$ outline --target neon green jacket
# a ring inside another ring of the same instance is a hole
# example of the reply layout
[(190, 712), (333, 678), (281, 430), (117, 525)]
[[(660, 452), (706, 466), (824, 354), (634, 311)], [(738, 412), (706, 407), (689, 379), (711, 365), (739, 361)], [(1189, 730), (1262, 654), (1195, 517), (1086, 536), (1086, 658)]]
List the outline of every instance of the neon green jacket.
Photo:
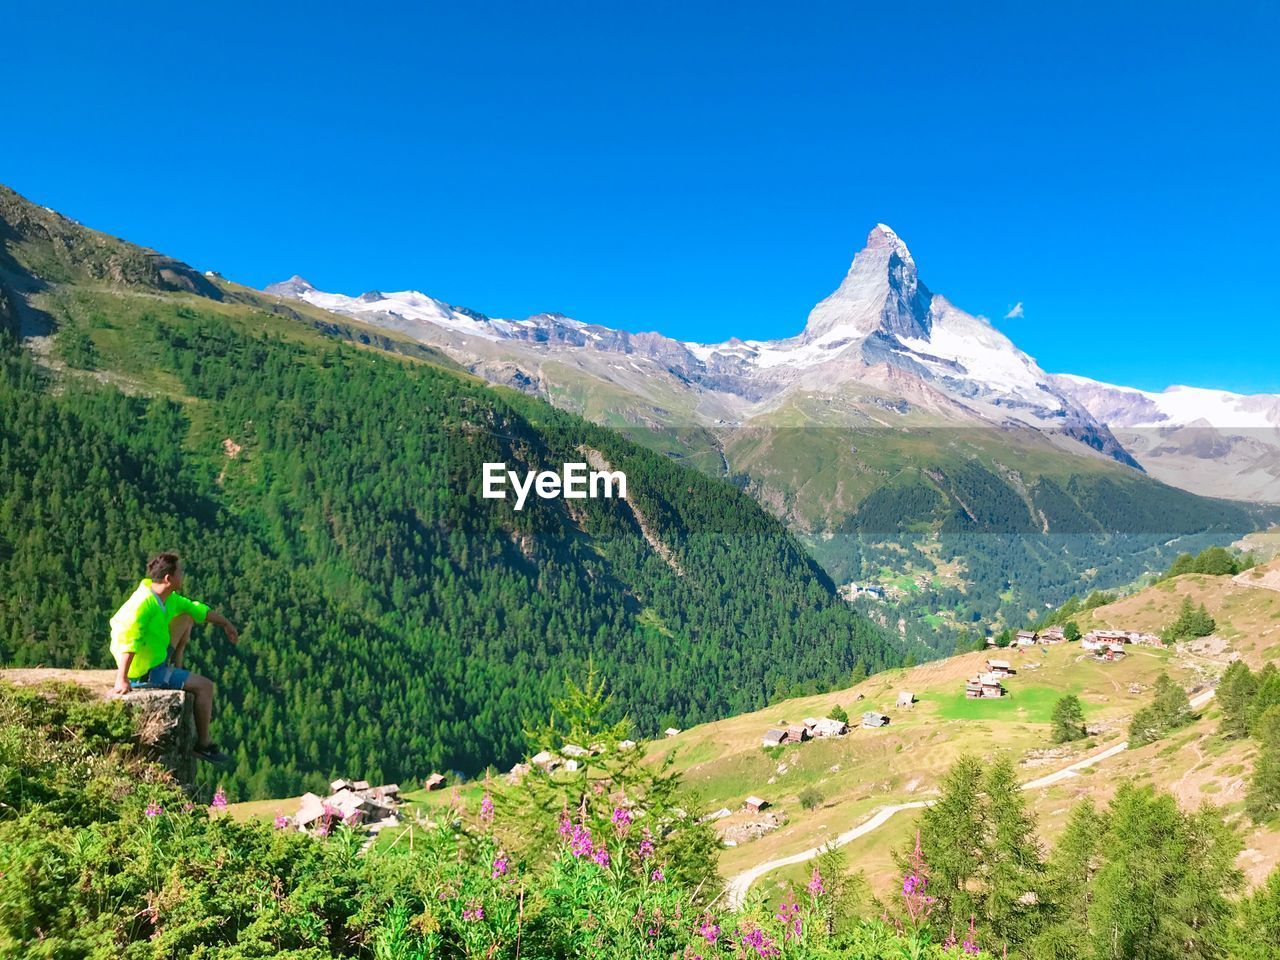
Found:
[(196, 623), (203, 623), (210, 609), (207, 605), (174, 593), (170, 594), (163, 605), (152, 589), (152, 579), (143, 579), (137, 588), (111, 619), (111, 650), (114, 655), (133, 652), (134, 656), (128, 673), (129, 679), (143, 678), (153, 667), (165, 662), (170, 642), (169, 625), (175, 618), (183, 614), (190, 614)]

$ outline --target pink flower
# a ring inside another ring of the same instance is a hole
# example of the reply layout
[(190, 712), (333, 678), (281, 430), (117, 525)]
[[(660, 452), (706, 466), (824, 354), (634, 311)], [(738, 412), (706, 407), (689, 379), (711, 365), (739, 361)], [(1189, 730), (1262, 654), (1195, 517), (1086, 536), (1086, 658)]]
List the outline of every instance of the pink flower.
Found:
[(289, 817), (282, 815), (277, 815), (274, 820), (274, 827), (277, 829), (284, 829), (289, 825), (290, 821)]
[(908, 918), (911, 924), (917, 925), (923, 922), (930, 914), (936, 898), (927, 894), (929, 868), (922, 851), (919, 832), (917, 832), (915, 848), (909, 858), (910, 872), (903, 878), (902, 895)]
[(484, 911), (482, 903), (478, 900), (474, 899), (469, 901), (467, 906), (462, 913), (462, 918), (467, 921), (472, 922), (478, 921), (484, 919)]
[(623, 807), (617, 807), (614, 811), (611, 817), (611, 821), (614, 825), (619, 835), (624, 835), (632, 821), (632, 816), (630, 811)]
[(825, 888), (823, 880), (816, 866), (812, 871), (810, 880), (807, 886), (808, 892), (814, 896), (819, 896), (825, 893)]
[(715, 944), (718, 940), (720, 936), (721, 930), (718, 924), (709, 920), (702, 923), (699, 928), (700, 935), (710, 944)]
[(793, 894), (789, 893), (780, 905), (779, 910), (775, 917), (785, 928), (787, 938), (799, 937), (802, 931), (802, 921), (800, 908), (796, 902)]
[(647, 826), (642, 833), (642, 840), (639, 846), (638, 851), (641, 859), (646, 860), (653, 856), (654, 850), (654, 846), (651, 839), (651, 835)]
[(650, 875), (650, 880), (653, 882), (662, 882), (665, 878), (661, 866), (655, 866)]
[(224, 810), (227, 806), (227, 798), (222, 788), (218, 786), (210, 805), (210, 809), (216, 811)]
[(576, 857), (588, 856), (593, 853), (594, 846), (590, 832), (585, 826), (575, 825), (570, 838), (570, 846), (572, 854)]
[(569, 838), (573, 831), (573, 825), (567, 807), (562, 810), (559, 820), (558, 832), (562, 838)]
[(491, 824), (494, 818), (495, 812), (494, 804), (490, 795), (486, 792), (483, 796), (480, 807), (480, 820), (486, 825)]
[(963, 953), (967, 955), (975, 955), (979, 953), (980, 949), (978, 945), (976, 931), (974, 922), (974, 918), (971, 914), (969, 929), (965, 939), (961, 945)]
[(600, 845), (593, 851), (592, 858), (597, 865), (603, 868), (607, 868), (610, 863), (610, 856), (604, 845)]
[(505, 875), (508, 872), (509, 862), (504, 856), (500, 855), (493, 861), (492, 872), (491, 877), (495, 879)]
[(752, 926), (744, 933), (740, 934), (739, 939), (742, 946), (753, 948), (758, 956), (762, 958), (776, 957), (782, 952), (774, 941), (769, 938), (761, 928)]
[(154, 801), (151, 801), (146, 808), (144, 812), (146, 817), (153, 819), (163, 814), (163, 808)]

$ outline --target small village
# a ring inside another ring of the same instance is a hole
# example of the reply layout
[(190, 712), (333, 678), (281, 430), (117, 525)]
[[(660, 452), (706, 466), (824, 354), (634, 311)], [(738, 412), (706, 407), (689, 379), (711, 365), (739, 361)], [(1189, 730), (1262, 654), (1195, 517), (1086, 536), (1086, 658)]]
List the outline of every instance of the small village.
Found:
[(303, 795), (296, 813), (279, 824), (324, 836), (341, 824), (350, 827), (364, 827), (371, 836), (390, 826), (400, 823), (400, 785), (389, 784), (373, 787), (365, 780), (353, 781), (341, 778), (330, 782), (330, 793), (323, 798), (311, 791)]
[[(298, 830), (325, 835), (340, 824), (365, 829), (370, 836), (401, 822), (401, 788), (397, 783), (373, 786), (365, 780), (334, 779), (326, 796), (308, 792), (300, 800), (297, 812), (280, 823)], [(891, 715), (868, 708), (855, 722), (843, 718), (843, 710), (835, 716), (807, 717), (797, 723), (782, 723), (766, 729), (761, 738), (761, 748), (776, 748), (815, 740), (847, 737), (855, 728), (874, 730), (890, 725)], [(587, 758), (606, 752), (603, 744), (584, 746), (568, 743), (555, 750), (545, 749), (514, 765), (506, 775), (508, 783), (516, 783), (534, 770), (549, 775), (559, 771), (576, 772)], [(1080, 649), (1099, 662), (1117, 662), (1125, 657), (1129, 646), (1164, 647), (1163, 641), (1153, 633), (1096, 628), (1079, 637)], [(1011, 660), (993, 657), (985, 661), (985, 669), (966, 680), (964, 692), (967, 699), (1000, 699), (1008, 694), (1004, 682), (1018, 673)], [(1051, 626), (1041, 630), (1019, 630), (1008, 647), (1014, 651), (1069, 642), (1062, 626)], [(742, 810), (756, 815), (770, 806), (769, 800), (754, 795), (744, 798)], [(428, 791), (442, 790), (448, 780), (438, 771), (423, 779), (423, 788)], [(894, 709), (912, 709), (917, 700), (913, 692), (903, 690), (898, 693)], [(616, 751), (627, 752), (638, 746), (635, 740), (623, 740), (616, 745)], [(732, 812), (726, 808), (707, 815), (704, 819), (714, 820), (729, 816)], [(682, 731), (671, 727), (662, 732), (664, 739), (676, 736)], [(988, 648), (1001, 649), (993, 637), (987, 639)], [(1038, 664), (1026, 663), (1023, 668), (1034, 669)], [(860, 693), (854, 700), (864, 700)]]
[[(1093, 659), (1099, 662), (1117, 662), (1127, 655), (1126, 646), (1133, 645), (1164, 647), (1163, 642), (1159, 636), (1147, 632), (1109, 630), (1092, 630), (1078, 637), (1082, 650), (1093, 654)], [(1010, 661), (1002, 659), (989, 659), (986, 663), (986, 670), (968, 679), (965, 688), (966, 697), (972, 699), (998, 699), (1007, 693), (1001, 681), (1017, 673)], [(1055, 645), (1067, 642), (1065, 627), (1054, 625), (1041, 630), (1019, 630), (1010, 646), (1015, 649)], [(988, 638), (987, 647), (1000, 649), (994, 638)]]

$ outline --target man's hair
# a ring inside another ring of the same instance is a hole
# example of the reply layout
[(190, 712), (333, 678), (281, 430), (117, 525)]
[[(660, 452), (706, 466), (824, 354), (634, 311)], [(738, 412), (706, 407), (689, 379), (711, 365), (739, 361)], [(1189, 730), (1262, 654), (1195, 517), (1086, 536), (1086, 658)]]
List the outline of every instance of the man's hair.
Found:
[(152, 580), (161, 580), (176, 571), (180, 561), (179, 555), (174, 552), (163, 552), (151, 559), (147, 565), (147, 575)]

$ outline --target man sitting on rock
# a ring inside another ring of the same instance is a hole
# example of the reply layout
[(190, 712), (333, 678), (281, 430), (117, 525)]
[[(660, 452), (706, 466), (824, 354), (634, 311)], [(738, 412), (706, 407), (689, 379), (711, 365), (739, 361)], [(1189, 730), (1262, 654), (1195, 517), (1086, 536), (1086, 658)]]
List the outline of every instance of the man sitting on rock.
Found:
[(114, 693), (124, 696), (134, 688), (184, 690), (192, 695), (197, 733), (196, 756), (213, 763), (225, 762), (228, 758), (209, 737), (215, 687), (211, 680), (182, 668), (184, 653), (194, 624), (208, 621), (222, 629), (232, 644), (238, 641), (238, 631), (227, 619), (203, 603), (186, 598), (177, 592), (183, 584), (183, 568), (177, 553), (165, 552), (152, 559), (147, 566), (147, 576), (111, 619), (111, 650), (119, 667)]

